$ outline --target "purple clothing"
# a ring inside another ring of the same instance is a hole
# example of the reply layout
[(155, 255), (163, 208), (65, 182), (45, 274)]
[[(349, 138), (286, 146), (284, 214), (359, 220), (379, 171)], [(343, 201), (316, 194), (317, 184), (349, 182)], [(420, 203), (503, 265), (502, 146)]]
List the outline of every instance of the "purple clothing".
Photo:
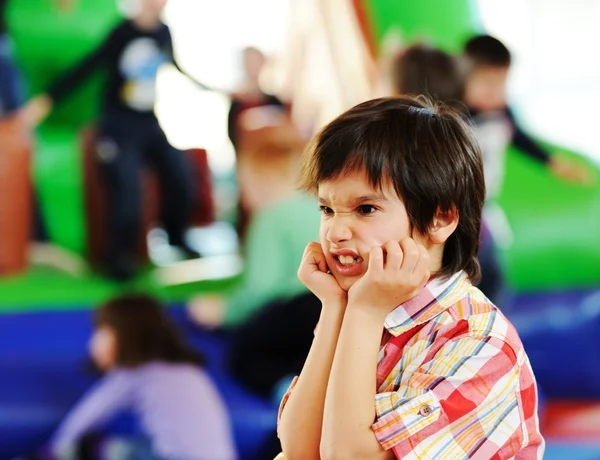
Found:
[(188, 460), (230, 460), (236, 457), (227, 410), (221, 397), (207, 374), (201, 369), (188, 364), (150, 363), (134, 369), (118, 369), (110, 372), (88, 392), (64, 420), (52, 440), (52, 448), (55, 452), (74, 444), (87, 432), (103, 424), (122, 410), (129, 409), (139, 416), (143, 428), (150, 439), (154, 453), (161, 458)]

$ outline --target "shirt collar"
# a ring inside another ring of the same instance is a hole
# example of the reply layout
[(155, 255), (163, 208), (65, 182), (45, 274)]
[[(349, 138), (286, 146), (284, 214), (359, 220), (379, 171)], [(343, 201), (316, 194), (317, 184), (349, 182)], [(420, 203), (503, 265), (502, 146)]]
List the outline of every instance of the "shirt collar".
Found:
[(461, 271), (456, 273), (447, 279), (432, 279), (417, 296), (400, 305), (387, 315), (384, 326), (393, 336), (398, 336), (411, 328), (424, 323), (430, 320), (460, 300), (465, 295), (471, 284), (465, 271)]

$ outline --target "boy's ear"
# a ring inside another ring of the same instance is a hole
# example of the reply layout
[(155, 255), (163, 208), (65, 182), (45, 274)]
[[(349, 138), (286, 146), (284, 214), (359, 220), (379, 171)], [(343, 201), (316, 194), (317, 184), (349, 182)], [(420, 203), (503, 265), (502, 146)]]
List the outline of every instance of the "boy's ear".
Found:
[(434, 217), (433, 222), (429, 230), (428, 237), (429, 241), (433, 244), (444, 244), (456, 229), (459, 221), (459, 217), (457, 209), (454, 206), (449, 212), (443, 212), (438, 208)]

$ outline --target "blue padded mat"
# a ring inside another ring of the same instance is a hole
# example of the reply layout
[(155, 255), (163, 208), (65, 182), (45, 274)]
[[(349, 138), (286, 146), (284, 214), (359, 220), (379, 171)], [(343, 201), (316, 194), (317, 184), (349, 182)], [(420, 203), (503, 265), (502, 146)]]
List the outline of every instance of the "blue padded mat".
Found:
[[(87, 343), (91, 334), (91, 311), (64, 312), (27, 313), (0, 315), (0, 422), (0, 460), (27, 453), (40, 446), (46, 441), (68, 410), (94, 381), (96, 377), (86, 370), (87, 358)], [(227, 337), (221, 333), (211, 333), (198, 330), (186, 320), (183, 309), (175, 307), (168, 310), (194, 346), (206, 355), (208, 362), (208, 369), (226, 400), (232, 420), (235, 439), (242, 458), (251, 458), (261, 447), (275, 428), (277, 406), (270, 401), (265, 401), (247, 392), (227, 375), (224, 364), (227, 351)], [(110, 426), (109, 431), (124, 432), (133, 429), (131, 420), (124, 416)]]
[(518, 330), (533, 367), (538, 383), (547, 399), (600, 399), (600, 289), (581, 291), (520, 294), (506, 310), (506, 314)]
[[(50, 435), (69, 408), (94, 381), (94, 377), (84, 370), (87, 359), (86, 350), (91, 331), (91, 311), (62, 312), (25, 313), (0, 315), (0, 453), (0, 459), (27, 452), (41, 445)], [(600, 289), (584, 291), (517, 295), (504, 311), (518, 329), (531, 361), (539, 384), (547, 399), (591, 398), (600, 399)], [(273, 403), (256, 397), (243, 389), (227, 375), (224, 365), (228, 344), (227, 335), (200, 331), (187, 321), (183, 309), (174, 306), (169, 311), (194, 346), (203, 351), (208, 358), (208, 369), (226, 399), (232, 418), (235, 438), (243, 458), (251, 458), (268, 438), (275, 426), (277, 408)], [(131, 422), (124, 419), (112, 425), (115, 431), (131, 429)]]

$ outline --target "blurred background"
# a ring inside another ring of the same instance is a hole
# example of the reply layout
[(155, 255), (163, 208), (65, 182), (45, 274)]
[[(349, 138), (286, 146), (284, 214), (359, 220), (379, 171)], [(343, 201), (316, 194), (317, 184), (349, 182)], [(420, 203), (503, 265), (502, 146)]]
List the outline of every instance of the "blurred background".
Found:
[[(511, 107), (510, 132), (522, 131), (544, 154), (528, 154), (510, 134), (501, 146), (501, 186), (487, 207), (493, 254), (489, 295), (516, 325), (529, 355), (541, 390), (540, 421), (548, 443), (546, 458), (600, 459), (600, 141), (595, 123), (600, 102), (600, 67), (598, 59), (600, 0), (235, 0), (2, 0), (0, 6), (0, 375), (0, 459), (40, 453), (73, 405), (100, 377), (87, 369), (89, 340), (95, 332), (94, 313), (108, 299), (130, 292), (144, 292), (161, 301), (183, 337), (206, 357), (206, 370), (222, 398), (231, 424), (232, 442), (241, 458), (272, 458), (278, 399), (308, 350), (319, 308), (294, 277), (305, 244), (318, 236), (319, 211), (316, 202), (296, 191), (297, 160), (308, 141), (323, 125), (353, 105), (376, 96), (406, 92), (392, 82), (406, 50), (418, 43), (450, 55), (465, 74), (475, 71), (464, 45), (475, 35), (490, 34), (510, 49), (505, 105)], [(129, 436), (137, 429), (126, 413), (95, 427), (99, 437)], [(467, 116), (483, 114), (465, 98)], [(289, 351), (273, 350), (288, 336)]]

